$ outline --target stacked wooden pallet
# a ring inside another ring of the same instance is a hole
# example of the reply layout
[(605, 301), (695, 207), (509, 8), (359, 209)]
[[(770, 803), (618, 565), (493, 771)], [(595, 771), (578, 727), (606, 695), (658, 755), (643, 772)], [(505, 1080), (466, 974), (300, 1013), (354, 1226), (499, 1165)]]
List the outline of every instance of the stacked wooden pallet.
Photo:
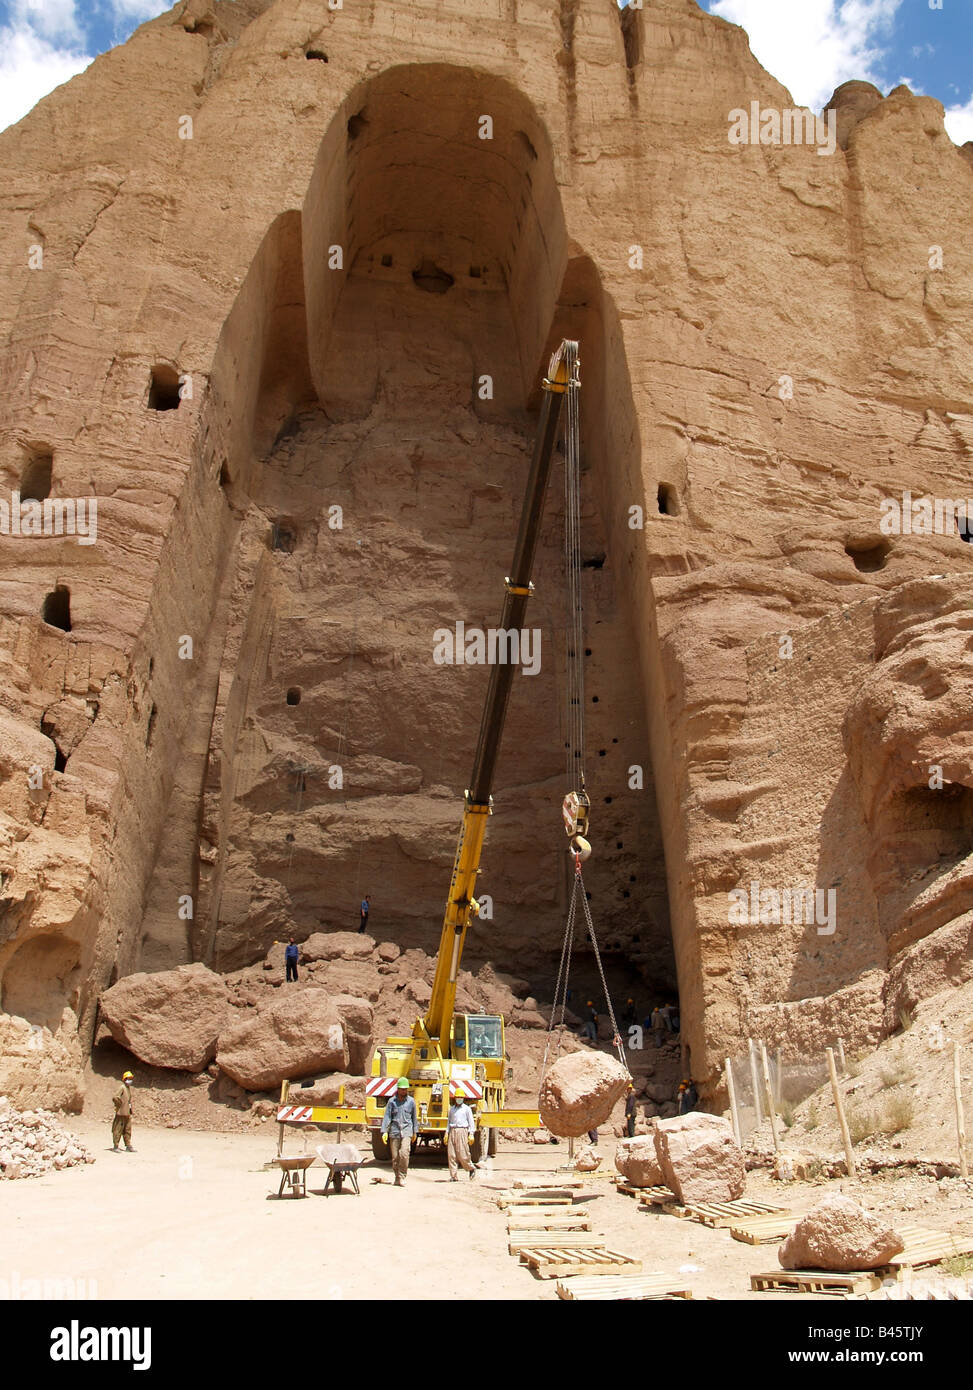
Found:
[(861, 1271), (845, 1273), (828, 1271), (777, 1270), (762, 1274), (751, 1274), (751, 1288), (756, 1291), (770, 1291), (789, 1290), (807, 1294), (827, 1294), (848, 1297), (855, 1297), (880, 1287), (883, 1280), (879, 1271)]

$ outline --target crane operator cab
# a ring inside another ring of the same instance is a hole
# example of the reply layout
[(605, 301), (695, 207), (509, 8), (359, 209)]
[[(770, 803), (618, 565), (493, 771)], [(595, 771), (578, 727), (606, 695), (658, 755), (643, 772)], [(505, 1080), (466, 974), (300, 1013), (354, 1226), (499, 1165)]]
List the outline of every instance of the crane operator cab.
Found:
[[(503, 1017), (496, 1015), (456, 1015), (454, 1019), (452, 1056), (455, 1061), (474, 1063), (476, 1078), (492, 1089), (490, 1083), (500, 1084), (504, 1078), (505, 1048), (504, 1024)], [(501, 1108), (499, 1096), (487, 1108)]]

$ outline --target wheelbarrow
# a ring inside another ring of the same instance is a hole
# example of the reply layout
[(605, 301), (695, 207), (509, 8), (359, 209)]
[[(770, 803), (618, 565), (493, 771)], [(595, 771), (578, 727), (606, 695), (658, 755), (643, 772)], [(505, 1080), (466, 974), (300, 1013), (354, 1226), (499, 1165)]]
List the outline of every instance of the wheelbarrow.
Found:
[(283, 1196), (285, 1187), (289, 1185), (291, 1197), (306, 1197), (306, 1172), (315, 1161), (316, 1155), (305, 1155), (295, 1157), (278, 1157), (273, 1160), (274, 1165), (281, 1170), (281, 1179), (277, 1197)]
[(325, 1195), (333, 1182), (334, 1191), (340, 1194), (344, 1180), (348, 1179), (356, 1195), (360, 1195), (357, 1179), (357, 1171), (364, 1160), (360, 1151), (350, 1143), (332, 1143), (317, 1146), (315, 1151), (317, 1156), (328, 1169), (328, 1176), (325, 1183), (324, 1191)]

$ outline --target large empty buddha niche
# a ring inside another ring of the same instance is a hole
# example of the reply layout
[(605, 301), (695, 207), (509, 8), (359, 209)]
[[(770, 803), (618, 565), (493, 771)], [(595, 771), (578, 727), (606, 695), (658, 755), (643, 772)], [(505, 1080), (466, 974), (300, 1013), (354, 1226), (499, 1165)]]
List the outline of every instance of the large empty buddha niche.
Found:
[[(435, 662), (435, 634), (458, 620), (481, 629), (497, 626), (516, 537), (549, 355), (562, 337), (581, 337), (585, 517), (583, 585), (600, 640), (589, 739), (599, 856), (591, 860), (589, 885), (612, 975), (624, 990), (638, 970), (656, 979), (673, 975), (664, 862), (653, 793), (626, 793), (627, 767), (644, 759), (648, 738), (641, 684), (612, 674), (611, 652), (631, 645), (635, 621), (608, 537), (617, 498), (605, 480), (635, 440), (620, 333), (610, 340), (595, 268), (568, 243), (547, 133), (527, 101), (505, 82), (458, 68), (399, 68), (357, 88), (326, 134), (301, 214), (283, 213), (269, 230), (224, 331), (235, 353), (227, 380), (246, 370), (235, 482), (250, 541), (238, 551), (239, 581), (251, 597), (239, 609), (219, 680), (227, 714), (220, 727), (219, 851), (201, 866), (197, 914), (187, 929), (194, 957), (228, 970), (260, 958), (274, 939), (338, 927), (375, 882), (395, 884), (382, 909), (396, 943), (434, 952), (489, 676), (487, 666)], [(494, 898), (494, 918), (468, 935), (466, 963), (494, 962), (553, 986), (567, 908), (567, 846), (550, 839), (561, 815), (566, 689), (564, 666), (563, 456), (556, 456), (535, 566), (531, 621), (543, 634), (538, 674), (515, 677), (494, 788), (494, 806), (481, 867), (482, 890)], [(146, 919), (162, 944), (172, 918), (169, 881), (161, 873)], [(494, 115), (494, 139), (478, 138), (481, 112)], [(292, 558), (282, 553), (285, 529), (301, 539)], [(186, 818), (185, 842), (196, 853), (199, 827)], [(628, 477), (616, 489), (628, 501)]]

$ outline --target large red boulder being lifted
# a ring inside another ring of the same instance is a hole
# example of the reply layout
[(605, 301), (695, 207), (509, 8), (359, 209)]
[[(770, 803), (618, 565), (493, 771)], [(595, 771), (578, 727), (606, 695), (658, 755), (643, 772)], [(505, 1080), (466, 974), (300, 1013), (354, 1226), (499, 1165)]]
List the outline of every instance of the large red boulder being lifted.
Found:
[(542, 1120), (550, 1132), (561, 1137), (579, 1137), (607, 1121), (615, 1104), (625, 1094), (631, 1079), (629, 1073), (615, 1058), (599, 1052), (580, 1051), (560, 1058), (547, 1072), (540, 1087), (539, 1109)]

